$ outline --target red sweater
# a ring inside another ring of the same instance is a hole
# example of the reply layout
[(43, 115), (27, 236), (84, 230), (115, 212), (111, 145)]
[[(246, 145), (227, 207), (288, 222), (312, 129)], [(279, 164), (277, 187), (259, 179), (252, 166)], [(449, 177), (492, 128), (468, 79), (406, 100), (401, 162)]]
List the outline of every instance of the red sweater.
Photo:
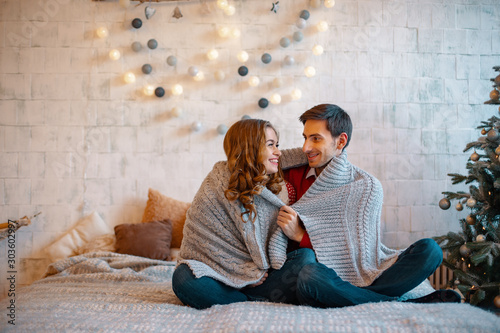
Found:
[[(302, 196), (309, 188), (314, 182), (316, 178), (313, 176), (306, 178), (306, 176), (310, 169), (309, 165), (305, 165), (300, 167), (284, 170), (284, 176), (285, 180), (291, 184), (295, 190), (296, 201), (290, 201), (290, 205), (301, 198)], [(309, 237), (307, 231), (306, 231), (301, 241), (298, 245), (298, 247), (303, 248), (308, 248), (312, 249), (312, 245)], [(296, 244), (289, 244), (289, 249), (292, 250), (297, 247), (296, 242), (290, 241)], [(289, 198), (291, 196), (289, 190)]]

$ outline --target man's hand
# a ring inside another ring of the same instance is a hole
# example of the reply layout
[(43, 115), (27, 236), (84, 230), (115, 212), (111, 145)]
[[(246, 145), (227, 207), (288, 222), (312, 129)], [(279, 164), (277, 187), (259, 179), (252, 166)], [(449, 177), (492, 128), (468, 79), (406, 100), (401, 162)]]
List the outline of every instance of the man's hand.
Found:
[(250, 288), (256, 287), (264, 283), (264, 282), (268, 276), (268, 275), (267, 271), (260, 280), (253, 284), (247, 286)]
[(299, 218), (296, 212), (291, 207), (287, 206), (282, 206), (279, 213), (277, 223), (288, 238), (297, 242), (301, 241), (306, 231), (300, 226), (299, 222)]

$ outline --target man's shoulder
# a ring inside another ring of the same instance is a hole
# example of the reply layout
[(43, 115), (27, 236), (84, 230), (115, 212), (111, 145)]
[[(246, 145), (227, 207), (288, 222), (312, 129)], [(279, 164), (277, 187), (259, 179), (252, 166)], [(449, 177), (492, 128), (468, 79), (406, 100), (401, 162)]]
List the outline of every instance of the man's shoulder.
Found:
[(368, 172), (358, 167), (354, 166), (353, 165), (354, 173), (354, 180), (357, 181), (364, 181), (362, 182), (373, 184), (371, 187), (379, 188), (382, 189), (382, 185), (380, 181), (375, 176)]
[(286, 177), (287, 176), (294, 177), (301, 176), (305, 177), (305, 176), (309, 170), (310, 169), (308, 164), (306, 164), (304, 165), (298, 166), (287, 169), (283, 171)]

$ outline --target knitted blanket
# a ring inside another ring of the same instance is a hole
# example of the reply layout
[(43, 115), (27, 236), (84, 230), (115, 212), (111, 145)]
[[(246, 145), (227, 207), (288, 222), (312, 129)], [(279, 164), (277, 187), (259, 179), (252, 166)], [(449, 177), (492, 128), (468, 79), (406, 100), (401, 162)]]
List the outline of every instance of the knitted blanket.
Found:
[[(195, 197), (187, 215), (180, 255), (183, 263), (187, 263), (196, 277), (209, 276), (236, 288), (240, 288), (258, 281), (268, 267), (279, 269), (286, 259), (287, 238), (276, 224), (276, 220), (279, 209), (284, 203), (269, 190), (263, 189), (262, 193), (254, 198), (258, 213), (255, 223), (243, 223), (241, 219), (242, 208), (237, 201), (229, 202), (224, 196), (224, 191), (227, 187), (229, 176), (226, 162), (218, 162), (206, 178)], [(368, 286), (386, 269), (395, 262), (400, 251), (389, 249), (381, 243), (380, 221), (383, 198), (382, 186), (378, 180), (366, 172), (352, 165), (344, 152), (338, 157), (333, 158), (303, 197), (292, 206), (300, 216), (309, 234), (318, 261), (335, 270), (341, 278), (357, 286)], [(307, 160), (300, 149), (291, 149), (282, 151), (281, 163), (284, 169), (305, 164)], [(429, 292), (428, 288), (416, 294), (423, 295)]]
[(305, 194), (292, 206), (298, 213), (305, 226), (316, 254), (318, 261), (333, 269), (342, 279), (360, 287), (370, 285), (379, 275), (396, 261), (400, 252), (384, 246), (381, 241), (380, 222), (383, 200), (383, 190), (379, 181), (373, 176), (353, 165), (347, 159), (347, 155), (344, 151), (340, 156), (334, 157)]
[[(285, 204), (267, 188), (263, 188), (261, 194), (254, 196), (254, 202), (258, 208), (255, 222), (243, 222), (241, 218), (243, 208), (239, 201), (230, 201), (225, 198), (224, 191), (228, 186), (230, 174), (226, 162), (217, 162), (198, 190), (186, 215), (186, 220), (183, 231), (183, 239), (179, 255), (179, 263), (187, 263), (196, 277), (209, 276), (235, 288), (241, 288), (247, 285), (257, 282), (270, 267), (278, 269), (282, 266), (286, 258), (286, 238), (278, 235), (282, 232), (276, 222), (279, 208)], [(267, 253), (270, 247), (274, 248), (285, 249), (274, 254)], [(277, 241), (283, 244), (271, 246), (272, 243)]]

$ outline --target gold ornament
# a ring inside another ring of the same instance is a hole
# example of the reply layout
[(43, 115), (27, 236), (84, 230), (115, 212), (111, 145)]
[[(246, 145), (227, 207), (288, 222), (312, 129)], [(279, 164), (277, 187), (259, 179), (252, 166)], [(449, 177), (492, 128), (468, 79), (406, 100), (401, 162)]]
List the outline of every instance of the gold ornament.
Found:
[(490, 140), (496, 140), (498, 137), (498, 133), (495, 129), (491, 129), (487, 134), (487, 138)]
[(500, 86), (500, 75), (498, 75), (494, 80), (495, 84), (498, 86)]
[(481, 131), (482, 136), (483, 135), (486, 135), (487, 133), (487, 131), (484, 127)]
[(472, 251), (468, 248), (466, 244), (463, 244), (460, 248), (459, 250), (461, 255), (464, 257), (469, 257)]
[(450, 208), (450, 203), (449, 199), (445, 198), (444, 198), (439, 201), (439, 207), (444, 210), (446, 210)]
[(182, 15), (181, 11), (178, 6), (174, 9), (174, 13), (172, 17), (176, 18), (177, 19), (181, 18), (182, 17), (184, 16)]
[(476, 241), (477, 242), (485, 242), (486, 238), (486, 236), (481, 234), (479, 234), (478, 236), (477, 234)]
[(490, 92), (490, 99), (495, 101), (500, 99), (500, 94), (498, 90), (495, 89)]
[(479, 159), (479, 154), (478, 154), (475, 152), (471, 154), (470, 159), (473, 161), (478, 161)]
[(500, 308), (500, 295), (497, 295), (494, 299), (494, 305), (498, 308)]
[(500, 155), (500, 145), (495, 149), (495, 153), (498, 155)]
[(457, 211), (461, 211), (463, 210), (463, 206), (462, 203), (458, 202), (460, 203), (457, 203), (455, 207)]
[(471, 198), (468, 199), (466, 203), (468, 207), (472, 208), (476, 205), (476, 201), (475, 199), (471, 197)]
[(466, 218), (466, 220), (467, 224), (472, 225), (474, 225), (476, 221), (475, 217), (471, 215), (468, 215)]

